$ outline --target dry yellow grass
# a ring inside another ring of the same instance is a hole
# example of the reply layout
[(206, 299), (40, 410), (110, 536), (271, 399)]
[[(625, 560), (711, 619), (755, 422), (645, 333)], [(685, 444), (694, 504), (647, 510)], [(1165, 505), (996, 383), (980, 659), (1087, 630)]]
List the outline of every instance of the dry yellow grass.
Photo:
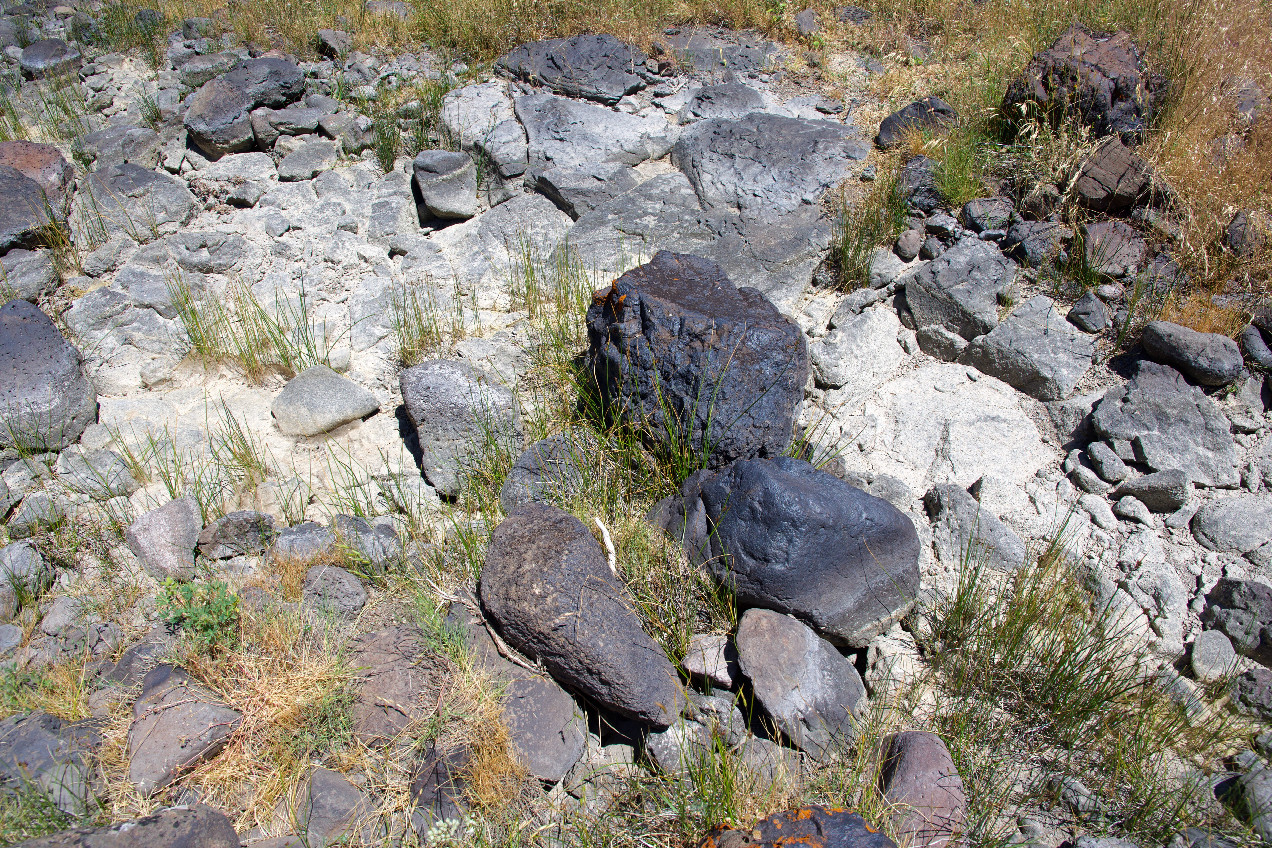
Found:
[(1215, 302), (1208, 292), (1193, 292), (1179, 297), (1170, 297), (1160, 315), (1160, 319), (1183, 325), (1201, 332), (1214, 333), (1235, 337), (1249, 321), (1250, 313), (1240, 307)]

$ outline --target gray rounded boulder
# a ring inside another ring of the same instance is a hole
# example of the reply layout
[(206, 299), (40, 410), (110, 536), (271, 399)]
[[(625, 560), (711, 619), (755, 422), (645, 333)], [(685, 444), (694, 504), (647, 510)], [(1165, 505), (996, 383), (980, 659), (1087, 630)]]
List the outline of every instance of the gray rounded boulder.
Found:
[(641, 628), (630, 592), (609, 567), (601, 547), (579, 520), (555, 507), (529, 503), (516, 509), (493, 533), (479, 587), (481, 604), (508, 644), (542, 663), (557, 682), (619, 714), (647, 725), (668, 726), (678, 715), (685, 699), (676, 670), (656, 642)]
[(17, 447), (32, 451), (60, 450), (75, 442), (87, 426), (96, 420), (97, 394), (84, 373), (80, 351), (67, 342), (50, 318), (37, 307), (25, 301), (14, 299), (0, 308), (0, 448)]

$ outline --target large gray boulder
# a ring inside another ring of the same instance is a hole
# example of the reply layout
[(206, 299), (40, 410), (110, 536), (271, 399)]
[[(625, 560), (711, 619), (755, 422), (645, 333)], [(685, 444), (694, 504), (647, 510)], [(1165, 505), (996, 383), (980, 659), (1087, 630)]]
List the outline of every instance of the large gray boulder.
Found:
[(429, 213), (439, 218), (467, 220), (478, 213), (477, 191), (478, 187), (476, 166), (471, 156), (465, 153), (442, 150), (425, 150), (417, 154), (412, 164), (414, 182)]
[(659, 251), (651, 261), (621, 276), (603, 299), (595, 300), (587, 313), (590, 364), (605, 402), (669, 451), (692, 455), (714, 468), (739, 458), (781, 456), (792, 440), (795, 414), (809, 370), (806, 340), (799, 328), (752, 288), (735, 288), (718, 265), (697, 257)]
[(92, 755), (102, 739), (93, 719), (73, 723), (38, 711), (14, 715), (0, 721), (0, 787), (7, 793), (38, 788), (54, 806), (73, 820), (91, 818), (99, 803), (93, 791), (95, 772)]
[(906, 282), (906, 303), (911, 311), (917, 328), (938, 325), (969, 340), (991, 331), (998, 323), (998, 308), (1016, 279), (1017, 267), (990, 242), (970, 238), (962, 240), (923, 267)]
[(534, 188), (554, 202), (573, 219), (578, 220), (582, 215), (632, 189), (638, 184), (639, 179), (633, 167), (619, 163), (592, 163), (580, 166), (553, 167), (534, 173)]
[(631, 165), (662, 157), (671, 148), (673, 127), (660, 117), (642, 117), (548, 94), (535, 94), (515, 98), (516, 116), (525, 128), (530, 168), (541, 170), (551, 166), (577, 168), (599, 163), (617, 163)]
[(523, 174), (527, 168), (528, 154), (526, 131), (516, 117), (507, 81), (497, 80), (463, 87), (450, 92), (444, 96), (440, 117), (448, 135), (466, 151), (477, 151), (494, 163), (500, 175), (506, 178)]
[(1037, 295), (1019, 306), (1007, 319), (988, 333), (973, 340), (963, 353), (961, 360), (983, 372), (1000, 379), (1022, 392), (1043, 401), (1057, 400), (1068, 396), (1091, 365), (1095, 352), (1095, 340), (1070, 323), (1046, 295)]
[(1202, 621), (1206, 628), (1220, 631), (1230, 639), (1236, 652), (1266, 666), (1272, 666), (1272, 588), (1259, 581), (1222, 578), (1205, 597), (1206, 605), (1202, 615)]
[(48, 38), (35, 41), (22, 49), (19, 64), (24, 75), (29, 78), (36, 79), (61, 76), (71, 74), (78, 70), (82, 61), (82, 54), (78, 48), (60, 39)]
[(189, 496), (176, 499), (137, 518), (124, 532), (127, 545), (146, 571), (159, 582), (169, 577), (184, 581), (194, 576), (194, 552), (202, 527), (198, 504)]
[(919, 539), (911, 520), (885, 500), (874, 497), (801, 460), (783, 457), (772, 460), (742, 460), (717, 474), (694, 474), (685, 482), (683, 503), (671, 532), (683, 535), (692, 557), (706, 561), (717, 577), (735, 592), (739, 603), (792, 614), (809, 623), (825, 638), (838, 645), (863, 647), (911, 608), (919, 593)]
[(956, 834), (964, 833), (967, 811), (967, 799), (962, 780), (946, 745), (937, 734), (921, 731), (904, 731), (887, 738), (884, 747), (880, 780), (883, 796), (893, 809), (892, 821), (898, 837), (912, 848), (945, 848), (953, 842)]
[(1226, 386), (1239, 377), (1243, 367), (1243, 358), (1239, 347), (1233, 339), (1217, 333), (1203, 333), (1167, 321), (1154, 321), (1145, 326), (1142, 336), (1145, 351), (1151, 359), (1172, 366), (1194, 382), (1204, 386)]
[(271, 410), (275, 422), (281, 433), (296, 436), (312, 436), (324, 433), (343, 425), (371, 415), (379, 409), (379, 402), (370, 391), (323, 365), (314, 365), (290, 380), (272, 403)]
[(62, 449), (76, 441), (97, 415), (97, 394), (84, 372), (81, 353), (67, 342), (51, 319), (37, 307), (25, 301), (13, 300), (0, 307), (0, 448), (15, 448), (35, 452)]
[(561, 94), (595, 100), (612, 106), (625, 96), (645, 87), (644, 72), (645, 54), (637, 48), (610, 35), (598, 34), (552, 39), (525, 44), (515, 48), (497, 61), (497, 66), (509, 74), (535, 84), (547, 86)]
[(443, 495), (454, 496), (459, 494), (464, 473), (482, 442), (488, 438), (518, 442), (520, 425), (514, 396), (507, 388), (493, 384), (469, 364), (456, 361), (434, 360), (403, 370), (399, 379), (404, 406), (418, 436), (424, 474), (432, 486)]
[(866, 159), (870, 146), (859, 138), (852, 127), (829, 121), (798, 119), (758, 112), (753, 112), (735, 121), (717, 119), (702, 121), (687, 127), (672, 150), (672, 162), (685, 173), (705, 208), (732, 208), (751, 218), (773, 219), (796, 210), (801, 205), (818, 203), (825, 192), (843, 180), (849, 163)]
[(412, 624), (397, 624), (362, 634), (350, 643), (349, 666), (358, 672), (354, 682), (354, 702), (351, 709), (353, 730), (358, 739), (365, 744), (378, 747), (387, 744), (403, 731), (426, 716), (440, 690), (432, 668), (419, 662), (427, 644), (424, 634)]
[(1001, 244), (1002, 249), (1005, 254), (1030, 267), (1038, 268), (1058, 257), (1065, 246), (1074, 236), (1073, 230), (1061, 223), (1048, 221), (1026, 221), (1020, 220), (1012, 223)]
[(197, 202), (184, 181), (167, 174), (144, 168), (134, 163), (127, 162), (115, 164), (89, 174), (84, 184), (88, 196), (80, 201), (82, 215), (100, 219), (100, 224), (110, 234), (121, 233), (138, 242), (151, 241), (161, 228), (185, 223), (195, 214)]
[(1148, 72), (1147, 67), (1129, 33), (1123, 31), (1112, 34), (1093, 33), (1081, 24), (1073, 24), (1047, 49), (1036, 54), (1018, 79), (1012, 82), (1004, 96), (1003, 111), (1011, 120), (1018, 120), (1023, 113), (1038, 113), (1056, 122), (1074, 118), (1093, 129), (1097, 137), (1117, 133), (1128, 140), (1138, 137), (1146, 130), (1166, 91), (1166, 78)]
[(184, 123), (191, 139), (204, 153), (214, 158), (223, 154), (251, 149), (255, 141), (249, 112), (259, 106), (280, 108), (300, 98), (304, 92), (304, 74), (294, 63), (280, 58), (246, 59), (228, 72), (203, 84), (190, 100)]
[(509, 645), (540, 661), (558, 682), (620, 715), (648, 725), (667, 726), (676, 718), (685, 699), (678, 676), (665, 653), (641, 627), (630, 593), (609, 566), (604, 552), (583, 523), (557, 508), (530, 503), (517, 509), (494, 530), (480, 582), (480, 602)]
[(756, 89), (742, 83), (734, 82), (715, 85), (707, 85), (699, 88), (679, 113), (679, 117), (682, 123), (689, 123), (697, 120), (720, 119), (735, 121), (752, 112), (764, 110), (765, 104), (763, 97)]
[(1189, 385), (1182, 375), (1168, 366), (1141, 360), (1127, 385), (1109, 389), (1092, 411), (1092, 424), (1099, 438), (1131, 442), (1137, 458), (1152, 470), (1187, 469), (1196, 484), (1206, 486), (1235, 486), (1239, 481), (1237, 451), (1228, 420), (1217, 404), (1197, 387)]
[(1193, 517), (1191, 526), (1194, 537), (1206, 548), (1219, 552), (1244, 554), (1256, 560), (1272, 556), (1272, 494), (1243, 494), (1213, 499), (1201, 507)]
[(749, 609), (739, 621), (736, 641), (742, 672), (750, 679), (756, 699), (785, 737), (816, 759), (827, 759), (855, 739), (855, 720), (867, 701), (864, 685), (855, 667), (829, 643), (797, 619), (764, 609)]
[(575, 439), (569, 434), (558, 434), (533, 444), (518, 458), (508, 473), (500, 492), (500, 505), (505, 514), (510, 513), (517, 507), (530, 502), (561, 505), (568, 504), (570, 498), (584, 491), (594, 453), (582, 442)]
[(140, 845), (149, 848), (239, 848), (241, 843), (230, 820), (223, 813), (201, 804), (191, 804), (168, 807), (150, 815), (133, 820), (95, 828), (80, 827), (29, 840), (19, 844), (24, 848), (135, 848)]
[(9, 165), (0, 164), (0, 254), (15, 247), (33, 245), (45, 229), (53, 223), (53, 218), (49, 214), (52, 208), (46, 198), (46, 193), (39, 183)]

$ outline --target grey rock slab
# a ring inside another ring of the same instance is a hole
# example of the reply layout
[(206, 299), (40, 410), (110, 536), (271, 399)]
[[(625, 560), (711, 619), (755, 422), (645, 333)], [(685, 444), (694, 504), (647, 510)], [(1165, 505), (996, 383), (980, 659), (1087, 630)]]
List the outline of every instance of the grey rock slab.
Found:
[(0, 165), (11, 167), (37, 184), (43, 192), (42, 201), (46, 200), (55, 217), (61, 217), (74, 186), (75, 175), (74, 168), (55, 145), (18, 140), (0, 142)]
[(595, 163), (572, 167), (568, 166), (553, 167), (537, 172), (533, 175), (534, 188), (550, 199), (575, 220), (595, 208), (635, 188), (639, 181), (636, 171), (629, 166), (618, 163)]
[(6, 251), (14, 247), (25, 245), (30, 246), (36, 242), (42, 231), (53, 223), (46, 200), (46, 192), (37, 182), (9, 165), (0, 164), (0, 221), (0, 251)]
[[(1235, 780), (1234, 795), (1239, 799), (1253, 831), (1264, 841), (1272, 840), (1272, 770), (1262, 765), (1242, 775)], [(1235, 697), (1238, 703), (1248, 711), (1265, 720), (1272, 714), (1272, 674), (1262, 670), (1244, 673), (1237, 681), (1235, 687)]]
[(54, 571), (32, 545), (26, 542), (13, 542), (0, 549), (0, 620), (10, 621), (27, 598), (37, 598), (51, 585), (54, 578)]
[(553, 166), (580, 167), (604, 162), (632, 165), (664, 156), (672, 146), (674, 128), (661, 116), (641, 117), (552, 95), (538, 94), (518, 97), (515, 101), (516, 116), (525, 128), (530, 168), (540, 170)]
[(1188, 384), (1181, 374), (1168, 366), (1140, 361), (1126, 386), (1110, 388), (1092, 412), (1092, 426), (1100, 437), (1133, 445), (1136, 459), (1153, 470), (1186, 469), (1195, 483), (1204, 486), (1234, 486), (1239, 482), (1237, 451), (1228, 420), (1216, 403), (1198, 388)]
[(35, 41), (22, 49), (19, 62), (21, 70), (27, 78), (38, 79), (69, 74), (79, 69), (83, 56), (77, 48), (60, 39), (48, 38)]
[(1132, 496), (1149, 508), (1154, 513), (1173, 513), (1184, 507), (1189, 501), (1192, 489), (1191, 480), (1187, 472), (1177, 469), (1170, 469), (1148, 474), (1125, 481), (1114, 491), (1117, 497)]
[[(1126, 479), (1130, 474), (1130, 470), (1126, 464), (1106, 442), (1096, 441), (1087, 446), (1087, 455), (1094, 469), (1104, 481), (1111, 483), (1117, 483)], [(1129, 490), (1127, 494), (1134, 494), (1139, 495)], [(1186, 487), (1189, 481), (1185, 478)]]
[(348, 616), (355, 615), (365, 606), (368, 596), (365, 588), (357, 576), (342, 568), (332, 565), (315, 565), (306, 572), (302, 587), (302, 603), (306, 606)]
[(1229, 638), (1236, 653), (1248, 657), (1265, 666), (1272, 665), (1272, 588), (1260, 581), (1221, 578), (1205, 597), (1205, 607), (1201, 616), (1203, 624), (1207, 629), (1219, 631)]
[(422, 754), (412, 776), (410, 787), (411, 802), (417, 806), (412, 814), (412, 822), (418, 831), (426, 832), (433, 824), (448, 821), (462, 821), (467, 808), (466, 793), (468, 782), (466, 775), (470, 770), (473, 756), (472, 749), (464, 744), (443, 750), (431, 739), (424, 743)]
[(218, 754), (242, 720), (241, 714), (217, 701), (211, 693), (193, 681), (184, 670), (170, 665), (160, 665), (146, 674), (142, 684), (142, 693), (133, 707), (133, 719), (128, 731), (129, 779), (140, 794), (149, 797), (165, 788), (184, 771)]
[(953, 107), (938, 97), (930, 96), (914, 102), (887, 116), (881, 123), (875, 142), (883, 149), (888, 149), (898, 146), (911, 134), (925, 131), (940, 133), (957, 123), (959, 117)]
[(682, 776), (708, 755), (712, 744), (712, 734), (708, 728), (696, 722), (682, 719), (662, 731), (648, 733), (645, 738), (645, 751), (660, 771), (669, 776)]
[(1025, 265), (1038, 269), (1048, 262), (1059, 257), (1067, 244), (1074, 236), (1073, 230), (1060, 223), (1047, 221), (1017, 221), (1011, 225), (1001, 243), (1003, 252)]
[(1010, 225), (1015, 215), (1014, 203), (1008, 198), (1000, 197), (974, 199), (965, 204), (961, 212), (962, 221), (972, 230), (978, 233), (989, 230), (1006, 230)]
[(737, 76), (753, 76), (777, 69), (785, 55), (779, 45), (753, 32), (736, 32), (701, 26), (685, 26), (665, 33), (655, 42), (658, 47), (672, 56), (681, 70), (693, 78), (714, 82), (726, 81)]
[(520, 45), (497, 60), (497, 66), (509, 74), (534, 84), (546, 86), (561, 94), (595, 100), (612, 106), (624, 96), (645, 88), (643, 73), (646, 56), (641, 50), (610, 35), (596, 34), (546, 40)]
[(432, 707), (424, 702), (437, 696), (437, 682), (431, 669), (419, 662), (426, 645), (424, 634), (415, 627), (404, 624), (390, 626), (358, 636), (349, 645), (349, 666), (358, 671), (354, 684), (355, 698), (351, 711), (354, 734), (365, 744), (383, 747), (413, 723), (424, 717)]
[(1203, 333), (1166, 321), (1153, 321), (1144, 327), (1142, 341), (1145, 351), (1151, 359), (1174, 367), (1191, 380), (1203, 386), (1223, 386), (1232, 383), (1240, 376), (1243, 366), (1241, 351), (1233, 339), (1217, 333)]
[(866, 159), (870, 147), (857, 136), (853, 128), (833, 122), (792, 118), (755, 112), (733, 121), (718, 119), (697, 122), (684, 131), (672, 150), (672, 162), (687, 175), (704, 208), (722, 207), (735, 209), (748, 218), (772, 219), (795, 210), (803, 204), (817, 204), (826, 191), (841, 182), (850, 163)]
[(1253, 363), (1265, 369), (1272, 369), (1272, 348), (1269, 344), (1267, 335), (1256, 326), (1252, 324), (1244, 327), (1240, 335), (1240, 346)]
[(1098, 212), (1113, 214), (1125, 213), (1147, 196), (1152, 186), (1152, 174), (1146, 161), (1127, 147), (1116, 136), (1103, 141), (1080, 166), (1073, 187), (1075, 198), (1080, 205)]
[(194, 214), (197, 202), (184, 181), (167, 174), (147, 169), (133, 163), (120, 163), (89, 174), (85, 182), (86, 199), (81, 198), (82, 215), (98, 219), (108, 233), (124, 233), (138, 242), (150, 240), (157, 231), (168, 226), (185, 224)]
[(443, 495), (457, 496), (471, 446), (490, 432), (500, 439), (518, 439), (520, 427), (515, 398), (507, 388), (494, 384), (465, 362), (434, 360), (403, 370), (399, 377), (403, 401), (408, 415), (416, 429), (423, 458), (423, 470), (430, 484)]
[(56, 598), (45, 614), (40, 623), (40, 630), (47, 635), (56, 637), (75, 624), (82, 616), (84, 605), (77, 599), (64, 595)]
[(1242, 493), (1213, 499), (1202, 506), (1195, 515), (1191, 525), (1193, 535), (1202, 545), (1211, 550), (1223, 552), (1250, 553), (1272, 538), (1272, 494), (1246, 494)]
[(547, 504), (566, 505), (571, 497), (583, 491), (587, 481), (587, 476), (595, 454), (584, 445), (567, 434), (558, 434), (533, 444), (518, 458), (508, 473), (500, 493), (500, 507), (507, 514), (522, 504), (533, 502)]
[(1095, 341), (1068, 322), (1048, 297), (1039, 294), (1017, 307), (1008, 318), (985, 335), (973, 339), (962, 355), (961, 360), (1031, 396), (1044, 401), (1061, 399), (1070, 393), (1091, 366), (1095, 352)]
[(278, 558), (300, 560), (311, 560), (325, 555), (334, 549), (338, 541), (335, 532), (314, 522), (305, 522), (299, 525), (281, 530), (275, 538), (270, 548), (270, 555)]
[(1083, 225), (1083, 237), (1086, 265), (1090, 270), (1104, 278), (1122, 278), (1135, 276), (1143, 266), (1148, 252), (1147, 244), (1135, 229), (1125, 222), (1105, 220)]
[(478, 213), (477, 190), (478, 186), (476, 165), (469, 154), (440, 150), (426, 150), (420, 152), (413, 161), (412, 166), (414, 182), (428, 211), (435, 216), (448, 219), (469, 219)]
[(277, 58), (259, 58), (241, 61), (226, 73), (203, 84), (188, 102), (184, 123), (192, 141), (205, 153), (213, 158), (250, 149), (255, 140), (250, 118), (251, 109), (260, 106), (279, 108), (300, 98), (304, 90), (304, 74), (293, 62)]
[(777, 456), (784, 452), (793, 437), (794, 417), (808, 373), (807, 345), (801, 330), (753, 288), (736, 288), (719, 266), (698, 257), (659, 251), (650, 262), (622, 275), (603, 298), (596, 299), (588, 310), (589, 362), (606, 403), (626, 419), (649, 427), (651, 437), (674, 450), (677, 442), (705, 456), (708, 467), (720, 467), (740, 457)]
[(648, 725), (669, 726), (685, 701), (678, 676), (664, 653), (642, 628), (627, 589), (610, 569), (602, 549), (582, 523), (559, 509), (530, 503), (517, 509), (494, 530), (480, 584), (481, 603), (509, 645), (542, 662), (555, 680), (623, 716)]
[(938, 163), (924, 156), (916, 156), (908, 160), (903, 166), (897, 177), (897, 190), (908, 207), (924, 214), (929, 213), (946, 204), (946, 199), (938, 187), (937, 182)]
[(42, 295), (52, 290), (57, 284), (58, 276), (53, 264), (51, 252), (45, 250), (29, 251), (21, 249), (13, 249), (0, 258), (0, 297), (11, 295), (34, 303)]
[(679, 118), (683, 124), (698, 120), (713, 119), (736, 120), (754, 111), (764, 111), (765, 103), (762, 95), (756, 89), (742, 83), (735, 82), (703, 86), (696, 91), (679, 113)]
[(694, 559), (704, 559), (719, 579), (733, 590), (739, 602), (790, 613), (810, 623), (822, 636), (837, 644), (864, 647), (908, 610), (917, 598), (919, 583), (919, 541), (912, 521), (884, 499), (876, 498), (803, 461), (784, 457), (772, 460), (741, 460), (716, 475), (695, 474), (685, 482), (683, 509), (686, 545)]
[(147, 572), (158, 581), (171, 577), (181, 580), (190, 579), (194, 574), (194, 551), (202, 526), (198, 506), (192, 498), (184, 497), (172, 501), (139, 517), (125, 530), (125, 538), (129, 548)]
[(196, 54), (181, 64), (176, 70), (181, 84), (190, 89), (198, 89), (211, 80), (220, 76), (230, 70), (241, 61), (240, 57), (231, 53), (211, 53), (209, 54)]
[(756, 699), (781, 732), (802, 750), (819, 760), (829, 758), (855, 737), (855, 718), (865, 705), (866, 695), (864, 685), (855, 667), (830, 644), (797, 619), (759, 608), (745, 611), (739, 623), (736, 639), (741, 669), (751, 682)]
[(310, 773), (296, 796), (296, 810), (285, 810), (287, 822), (305, 835), (302, 845), (314, 848), (330, 845), (342, 845), (361, 836), (371, 837), (372, 829), (369, 821), (374, 814), (374, 802), (370, 796), (340, 773), (324, 767), (316, 767)]
[(274, 520), (270, 515), (249, 510), (241, 510), (229, 513), (205, 527), (198, 535), (197, 546), (199, 554), (205, 558), (217, 560), (243, 556), (253, 556), (265, 553), (269, 548), (276, 535)]
[(235, 233), (213, 230), (195, 230), (179, 232), (165, 239), (164, 243), (175, 262), (185, 271), (202, 274), (224, 273), (241, 265), (250, 248), (246, 239)]
[(507, 81), (497, 80), (490, 82), (462, 87), (447, 93), (443, 99), (441, 119), (449, 135), (465, 150), (478, 150), (494, 162), (502, 176), (509, 177), (523, 174), (528, 164), (528, 152), (526, 132), (516, 116)]
[(158, 133), (147, 127), (139, 127), (125, 124), (109, 126), (84, 136), (81, 148), (99, 169), (114, 164), (130, 162), (147, 169), (154, 169), (159, 165), (162, 140)]
[(1089, 333), (1098, 333), (1110, 326), (1110, 315), (1108, 309), (1100, 299), (1092, 292), (1087, 292), (1078, 299), (1067, 314), (1067, 319), (1080, 329)]
[(1151, 512), (1145, 504), (1134, 497), (1125, 494), (1117, 500), (1113, 507), (1114, 514), (1121, 518), (1141, 524), (1147, 527), (1155, 527)]
[(998, 310), (1001, 299), (1005, 298), (1016, 279), (1017, 267), (992, 244), (978, 239), (963, 239), (908, 279), (906, 287), (906, 302), (914, 316), (916, 328), (937, 324), (970, 340), (992, 330), (998, 323)]
[(335, 142), (327, 140), (314, 140), (304, 142), (301, 146), (284, 157), (278, 164), (278, 178), (282, 182), (308, 180), (334, 167), (338, 159), (339, 151)]
[(117, 454), (107, 449), (98, 449), (86, 451), (67, 449), (59, 455), (56, 465), (58, 476), (71, 490), (88, 495), (97, 500), (130, 495), (138, 489), (139, 485), (127, 463)]
[(52, 527), (65, 517), (65, 500), (46, 491), (33, 491), (25, 496), (9, 518), (8, 527), (10, 537), (16, 539), (25, 538), (35, 535), (40, 529)]
[(916, 341), (922, 351), (932, 357), (948, 362), (957, 361), (967, 348), (969, 343), (963, 337), (939, 324), (932, 324), (919, 327), (916, 333)]
[(905, 354), (897, 340), (901, 324), (894, 309), (882, 307), (864, 310), (860, 314), (834, 321), (836, 327), (810, 346), (810, 359), (815, 377), (819, 385), (844, 390), (845, 395), (863, 395), (894, 374), (905, 360)]
[(375, 566), (381, 567), (400, 558), (402, 554), (402, 544), (391, 516), (376, 516), (368, 520), (358, 517), (343, 515), (337, 515), (332, 523), (343, 547), (358, 558)]
[(328, 432), (347, 423), (366, 417), (379, 410), (379, 402), (371, 392), (323, 365), (315, 365), (290, 380), (271, 404), (271, 413), (281, 433), (297, 436), (313, 436)]
[(682, 665), (685, 671), (695, 678), (707, 681), (712, 686), (727, 690), (734, 688), (740, 681), (736, 647), (728, 634), (695, 634), (690, 640)]
[(87, 426), (97, 419), (97, 394), (85, 373), (80, 352), (66, 340), (51, 319), (37, 307), (25, 301), (13, 300), (0, 307), (0, 448), (17, 447), (27, 451), (59, 450), (76, 441)]
[(943, 484), (932, 488), (924, 497), (925, 505), (933, 525), (933, 536), (938, 558), (943, 564), (950, 566), (966, 562), (976, 565), (984, 564), (1004, 572), (1014, 572), (1024, 565), (1027, 554), (1027, 547), (1020, 537), (989, 511), (982, 508), (975, 498), (959, 485)]
[(1189, 657), (1190, 666), (1197, 680), (1203, 683), (1213, 683), (1222, 679), (1233, 671), (1236, 654), (1230, 639), (1220, 630), (1204, 630), (1196, 636), (1190, 648)]
[(892, 735), (885, 743), (880, 779), (883, 796), (893, 808), (892, 823), (899, 840), (913, 848), (946, 848), (965, 827), (967, 812), (967, 799), (962, 780), (947, 747), (937, 734), (921, 731), (905, 731)]
[(42, 790), (48, 802), (73, 820), (89, 818), (99, 802), (94, 793), (92, 785), (95, 777), (92, 755), (100, 743), (100, 729), (90, 721), (68, 722), (39, 711), (27, 714), (11, 716), (0, 722), (0, 786), (11, 792), (30, 787)]
[[(1272, 721), (1272, 671), (1262, 667), (1254, 667), (1241, 673), (1232, 684), (1232, 700), (1239, 710), (1266, 722)], [(1272, 808), (1272, 781), (1266, 779), (1268, 772), (1261, 770), (1244, 776), (1243, 783), (1256, 775), (1266, 777), (1254, 790), (1259, 793), (1252, 798), (1250, 786), (1245, 788), (1247, 805), (1253, 807), (1258, 817), (1254, 823), (1256, 830), (1265, 839), (1272, 838), (1272, 824), (1266, 812)]]

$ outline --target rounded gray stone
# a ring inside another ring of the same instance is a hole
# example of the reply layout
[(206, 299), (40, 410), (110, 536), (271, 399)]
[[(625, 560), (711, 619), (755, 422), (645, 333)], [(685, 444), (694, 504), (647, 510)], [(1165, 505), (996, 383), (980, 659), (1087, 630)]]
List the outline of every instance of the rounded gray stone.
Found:
[(1212, 683), (1221, 679), (1232, 671), (1236, 655), (1231, 642), (1227, 636), (1218, 630), (1205, 630), (1198, 634), (1191, 647), (1190, 654), (1190, 665), (1197, 680), (1203, 683)]
[(379, 409), (379, 403), (371, 392), (323, 365), (316, 365), (306, 370), (289, 381), (273, 402), (271, 409), (276, 425), (283, 434), (296, 436), (315, 436), (370, 415)]
[(0, 447), (20, 447), (25, 450), (60, 450), (77, 440), (87, 426), (97, 419), (97, 394), (83, 371), (81, 353), (65, 340), (53, 321), (37, 307), (25, 301), (15, 300), (0, 307)]

